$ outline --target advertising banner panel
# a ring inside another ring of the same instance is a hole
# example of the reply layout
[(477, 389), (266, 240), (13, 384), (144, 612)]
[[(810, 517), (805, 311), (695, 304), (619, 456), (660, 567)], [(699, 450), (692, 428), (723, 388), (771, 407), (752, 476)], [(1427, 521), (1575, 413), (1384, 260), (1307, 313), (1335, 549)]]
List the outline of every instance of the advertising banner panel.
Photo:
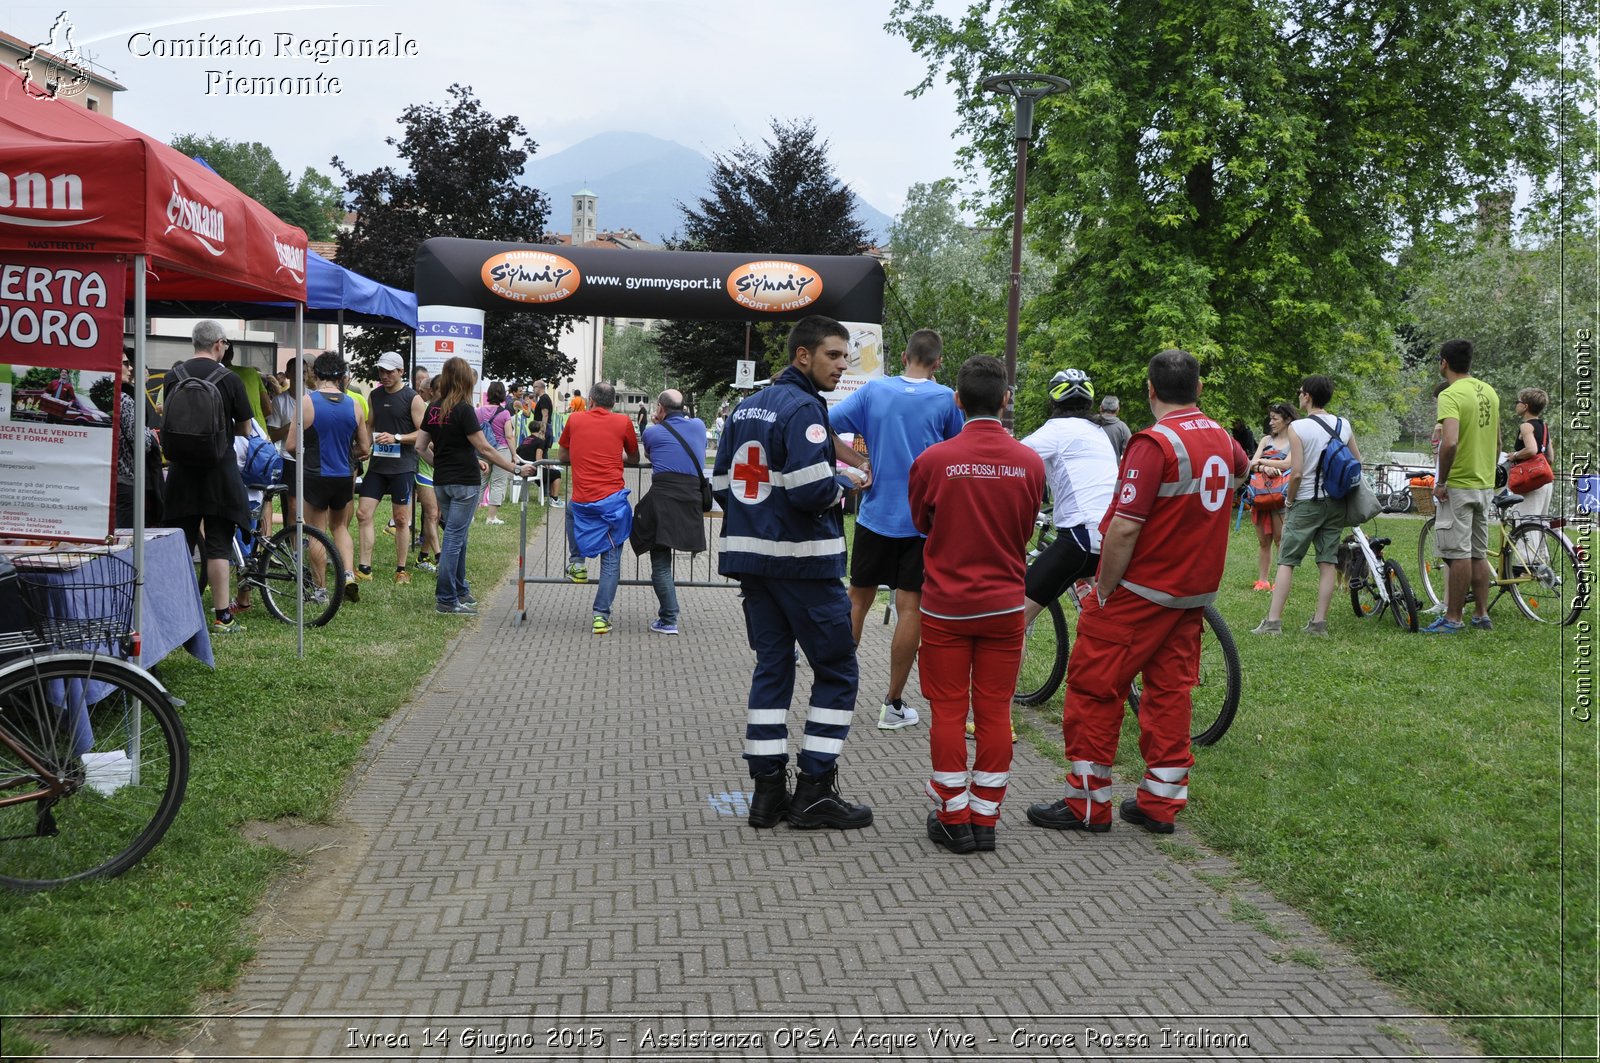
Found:
[(112, 532), (118, 409), (117, 376), (121, 361), (126, 263), (122, 257), (0, 252), (0, 538), (32, 540), (105, 541)]
[(881, 322), (885, 277), (881, 262), (868, 256), (831, 256), (608, 249), (439, 238), (423, 241), (417, 252), (415, 288), (419, 304), (449, 304), (486, 310), (521, 310), (565, 315), (717, 320), (793, 320), (814, 314), (852, 321)]
[(427, 369), (431, 376), (436, 376), (448, 358), (460, 356), (469, 363), (479, 378), (476, 391), (480, 393), (487, 384), (482, 378), (485, 313), (481, 310), (457, 305), (419, 305), (417, 312), (418, 322), (417, 333), (416, 366)]

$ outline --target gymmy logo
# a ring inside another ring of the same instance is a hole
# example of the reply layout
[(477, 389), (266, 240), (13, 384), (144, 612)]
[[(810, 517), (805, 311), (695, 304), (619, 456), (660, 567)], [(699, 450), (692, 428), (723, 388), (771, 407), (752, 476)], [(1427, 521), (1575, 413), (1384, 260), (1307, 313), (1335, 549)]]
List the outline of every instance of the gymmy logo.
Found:
[(772, 488), (770, 468), (764, 448), (759, 442), (749, 442), (741, 447), (735, 456), (730, 472), (730, 493), (734, 499), (749, 505), (759, 504), (769, 496)]
[(26, 56), (18, 61), (25, 93), (36, 100), (53, 99), (81, 94), (89, 85), (89, 74), (73, 39), (73, 26), (67, 12), (62, 10), (51, 27), (49, 40), (32, 47)]
[[(78, 174), (64, 173), (49, 176), (36, 172), (22, 172), (14, 175), (0, 172), (0, 208), (58, 213), (84, 213), (84, 181)], [(64, 218), (32, 217), (0, 212), (0, 222), (28, 227), (55, 228), (75, 226), (99, 220), (99, 216)]]
[(274, 247), (279, 264), (279, 272), (288, 271), (296, 282), (303, 282), (306, 270), (306, 249), (282, 243), (274, 233), (273, 236)]
[(198, 200), (190, 198), (180, 187), (178, 181), (174, 178), (167, 213), (169, 224), (163, 235), (169, 234), (176, 229), (190, 233), (211, 255), (219, 257), (225, 253), (225, 230), (225, 218), (222, 211)]
[(581, 274), (575, 264), (562, 256), (540, 251), (513, 251), (495, 255), (485, 261), (481, 269), (481, 279), (488, 289), (501, 298), (520, 303), (553, 303), (574, 295), (581, 283)]
[(740, 306), (761, 312), (778, 313), (801, 309), (817, 301), (823, 289), (822, 277), (814, 270), (798, 263), (780, 260), (762, 260), (744, 264), (729, 273), (726, 287), (727, 293)]

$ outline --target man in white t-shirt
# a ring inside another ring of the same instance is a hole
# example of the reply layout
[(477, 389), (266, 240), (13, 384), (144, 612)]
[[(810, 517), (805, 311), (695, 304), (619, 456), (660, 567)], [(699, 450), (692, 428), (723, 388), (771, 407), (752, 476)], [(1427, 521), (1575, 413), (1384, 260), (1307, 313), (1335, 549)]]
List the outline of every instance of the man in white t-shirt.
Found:
[(1057, 373), (1050, 383), (1051, 404), (1047, 421), (1021, 442), (1037, 453), (1044, 462), (1052, 499), (1052, 517), (1058, 533), (1027, 571), (1025, 620), (1028, 624), (1075, 581), (1095, 574), (1102, 542), (1099, 525), (1110, 505), (1118, 474), (1117, 456), (1110, 436), (1093, 418), (1094, 389), (1086, 372), (1072, 368)]
[(1349, 421), (1327, 412), (1325, 408), (1333, 393), (1333, 382), (1326, 376), (1314, 375), (1304, 378), (1297, 399), (1305, 415), (1290, 424), (1290, 479), (1286, 494), (1287, 509), (1279, 551), (1277, 575), (1267, 616), (1251, 633), (1276, 636), (1282, 633), (1281, 619), (1290, 590), (1293, 572), (1314, 544), (1319, 573), (1318, 595), (1314, 612), (1305, 629), (1310, 635), (1327, 636), (1327, 615), (1337, 578), (1337, 550), (1345, 522), (1345, 499), (1328, 497), (1322, 488), (1320, 470), (1323, 452), (1335, 432), (1358, 461), (1361, 457)]

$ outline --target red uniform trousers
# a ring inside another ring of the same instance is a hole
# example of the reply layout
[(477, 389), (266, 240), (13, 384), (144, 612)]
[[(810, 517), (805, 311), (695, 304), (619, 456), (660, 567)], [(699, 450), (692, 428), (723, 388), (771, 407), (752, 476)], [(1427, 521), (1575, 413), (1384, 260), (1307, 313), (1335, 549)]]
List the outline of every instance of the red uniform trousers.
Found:
[[(923, 614), (918, 660), (922, 692), (931, 707), (930, 742), (932, 775), (926, 789), (942, 822), (995, 826), (1008, 783), (1012, 752), (1010, 708), (1020, 664), (1025, 628), (1023, 611), (973, 619), (951, 620)], [(965, 726), (970, 710), (975, 723), (976, 750), (969, 788)]]
[(1140, 751), (1147, 768), (1136, 795), (1138, 808), (1152, 819), (1170, 823), (1187, 802), (1188, 773), (1194, 762), (1190, 742), (1192, 707), (1189, 695), (1198, 675), (1203, 608), (1176, 609), (1159, 606), (1120, 586), (1102, 608), (1093, 596), (1087, 596), (1070, 657), (1063, 720), (1064, 745), (1069, 763), (1065, 793), (1067, 807), (1090, 823), (1111, 823), (1111, 767), (1118, 744), (1124, 708), (1134, 676), (1144, 673), (1139, 719)]

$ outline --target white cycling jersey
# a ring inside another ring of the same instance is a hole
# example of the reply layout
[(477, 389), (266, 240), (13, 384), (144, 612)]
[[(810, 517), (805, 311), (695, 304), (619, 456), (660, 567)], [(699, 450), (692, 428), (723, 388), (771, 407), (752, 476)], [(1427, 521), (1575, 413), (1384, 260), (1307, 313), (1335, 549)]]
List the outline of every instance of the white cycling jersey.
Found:
[(1081, 417), (1055, 417), (1021, 441), (1040, 455), (1044, 462), (1053, 499), (1053, 520), (1058, 529), (1084, 525), (1090, 535), (1091, 551), (1098, 554), (1101, 542), (1099, 525), (1111, 502), (1117, 478), (1118, 464), (1114, 449), (1105, 431), (1091, 420)]

